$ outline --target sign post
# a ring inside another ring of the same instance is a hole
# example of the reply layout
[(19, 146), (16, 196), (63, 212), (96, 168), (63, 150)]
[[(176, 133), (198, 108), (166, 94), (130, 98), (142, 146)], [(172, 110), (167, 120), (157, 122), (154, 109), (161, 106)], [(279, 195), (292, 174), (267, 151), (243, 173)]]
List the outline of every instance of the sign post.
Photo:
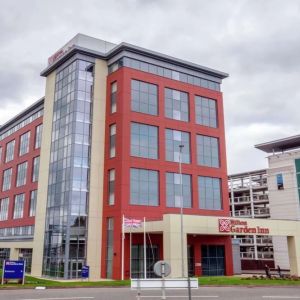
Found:
[(26, 261), (24, 260), (4, 260), (2, 278), (2, 283), (3, 285), (5, 281), (17, 279), (22, 281), (23, 286), (25, 282), (25, 275)]

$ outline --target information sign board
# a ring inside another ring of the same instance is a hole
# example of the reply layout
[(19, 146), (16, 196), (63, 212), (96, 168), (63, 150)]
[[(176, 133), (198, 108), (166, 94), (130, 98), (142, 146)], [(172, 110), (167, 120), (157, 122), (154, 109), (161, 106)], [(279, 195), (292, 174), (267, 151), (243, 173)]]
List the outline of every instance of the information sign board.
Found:
[(16, 279), (22, 280), (23, 285), (24, 284), (25, 270), (25, 261), (23, 260), (4, 260), (3, 266), (2, 283), (2, 285), (5, 280)]
[(84, 266), (83, 265), (81, 274), (82, 278), (89, 278), (89, 266)]

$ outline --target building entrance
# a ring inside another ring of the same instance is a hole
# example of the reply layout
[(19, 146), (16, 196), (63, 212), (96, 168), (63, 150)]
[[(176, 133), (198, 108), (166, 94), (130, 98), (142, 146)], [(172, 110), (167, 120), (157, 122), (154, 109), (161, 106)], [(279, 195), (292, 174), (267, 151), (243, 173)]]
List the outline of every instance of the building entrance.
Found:
[(201, 246), (202, 260), (202, 275), (205, 276), (220, 276), (225, 275), (225, 250), (224, 246), (220, 245), (203, 245)]
[[(144, 246), (142, 245), (132, 245), (132, 260), (131, 258), (132, 266), (131, 277), (134, 278), (143, 278), (144, 276)], [(153, 271), (153, 267), (156, 262), (159, 261), (159, 249), (158, 245), (147, 245), (146, 250), (146, 254), (147, 260), (146, 258), (147, 270), (147, 278), (152, 278), (156, 277)]]

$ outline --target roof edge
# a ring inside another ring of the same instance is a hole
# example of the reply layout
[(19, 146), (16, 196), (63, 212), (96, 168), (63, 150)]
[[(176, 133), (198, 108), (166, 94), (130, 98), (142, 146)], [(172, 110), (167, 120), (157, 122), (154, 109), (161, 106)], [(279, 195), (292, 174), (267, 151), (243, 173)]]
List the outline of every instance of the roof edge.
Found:
[(158, 59), (162, 61), (171, 63), (175, 65), (180, 66), (209, 75), (222, 79), (229, 77), (229, 74), (224, 72), (193, 63), (188, 61), (179, 59), (168, 55), (157, 52), (123, 42), (118, 45), (111, 50), (107, 53), (103, 53), (75, 45), (72, 46), (69, 51), (64, 54), (64, 55), (51, 65), (46, 67), (40, 74), (40, 75), (45, 77), (66, 61), (71, 57), (77, 53), (88, 55), (96, 58), (100, 58), (106, 60), (110, 59), (119, 53), (126, 50), (130, 52), (141, 54), (148, 57)]
[(12, 118), (10, 119), (2, 125), (0, 127), (0, 133), (8, 127), (15, 122), (16, 122), (20, 119), (26, 115), (32, 110), (33, 110), (42, 105), (43, 105), (45, 97), (43, 97), (38, 100), (22, 111), (16, 115)]

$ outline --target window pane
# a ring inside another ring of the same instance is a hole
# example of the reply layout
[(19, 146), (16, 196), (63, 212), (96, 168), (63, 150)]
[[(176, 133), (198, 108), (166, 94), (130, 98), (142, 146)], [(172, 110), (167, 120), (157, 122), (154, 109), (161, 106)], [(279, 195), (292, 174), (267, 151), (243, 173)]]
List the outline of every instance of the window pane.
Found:
[(196, 121), (196, 123), (205, 126), (216, 128), (217, 126), (217, 105), (215, 100), (202, 97), (196, 95), (195, 100)]
[(182, 175), (182, 186), (181, 183), (181, 178), (180, 174), (176, 173), (166, 173), (166, 180), (167, 184), (166, 188), (167, 198), (167, 206), (170, 207), (181, 207), (182, 205), (182, 195), (183, 197), (183, 207), (188, 208), (192, 207), (191, 184), (191, 175), (183, 174)]
[(189, 120), (189, 111), (188, 94), (184, 92), (179, 91), (167, 88), (165, 88), (165, 116), (172, 119), (184, 121), (188, 122)]
[(20, 194), (15, 196), (14, 209), (13, 217), (14, 219), (21, 218), (23, 217), (24, 203), (25, 198), (25, 194)]
[(157, 115), (158, 113), (158, 105), (157, 101), (158, 97), (158, 89), (156, 85), (140, 81), (135, 80), (131, 80), (131, 110), (134, 111), (153, 115)]
[(14, 159), (14, 152), (15, 144), (15, 140), (12, 141), (8, 143), (7, 142), (6, 149), (6, 155), (5, 162), (8, 162)]
[(159, 205), (158, 176), (158, 171), (155, 171), (143, 169), (138, 169), (130, 168), (130, 204), (138, 205), (157, 206)]
[(131, 155), (134, 156), (153, 159), (158, 159), (158, 128), (155, 126), (146, 125), (138, 123), (131, 123)]
[(179, 162), (180, 154), (180, 145), (183, 145), (182, 150), (182, 162), (185, 163), (190, 163), (190, 134), (186, 132), (178, 131), (176, 130), (166, 129), (165, 133), (166, 141), (166, 160), (169, 161)]
[(217, 168), (220, 167), (219, 156), (219, 142), (218, 138), (200, 135), (197, 135), (197, 156), (198, 164), (204, 166), (213, 167)]
[(20, 145), (19, 154), (20, 156), (25, 154), (29, 152), (30, 133), (31, 132), (28, 132), (26, 133), (22, 135), (21, 134), (20, 141)]
[(18, 165), (17, 170), (17, 178), (16, 185), (17, 187), (25, 185), (26, 183), (27, 168), (28, 164), (29, 163), (25, 162), (23, 163)]
[(221, 179), (217, 178), (209, 177), (198, 176), (199, 199), (199, 207), (203, 209), (220, 210), (222, 209), (221, 185)]

